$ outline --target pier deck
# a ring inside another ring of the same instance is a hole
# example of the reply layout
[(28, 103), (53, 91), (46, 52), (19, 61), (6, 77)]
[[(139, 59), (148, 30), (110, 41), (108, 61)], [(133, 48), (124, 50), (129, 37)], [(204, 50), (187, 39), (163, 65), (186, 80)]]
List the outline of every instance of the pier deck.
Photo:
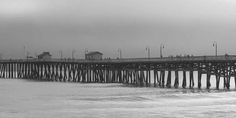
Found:
[[(52, 59), (48, 60), (28, 59), (18, 59), (0, 60), (0, 78), (8, 78), (31, 79), (43, 81), (59, 81), (68, 82), (99, 83), (119, 83), (130, 84), (138, 86), (149, 86), (153, 85), (156, 87), (172, 87), (179, 88), (181, 85), (183, 89), (187, 87), (186, 79), (189, 79), (189, 88), (193, 88), (196, 85), (200, 89), (202, 85), (202, 74), (206, 74), (206, 87), (208, 90), (211, 86), (211, 82), (210, 80), (211, 76), (216, 76), (216, 89), (219, 89), (220, 80), (223, 79), (224, 88), (229, 89), (230, 87), (230, 80), (233, 76), (235, 81), (236, 77), (236, 56), (189, 56), (187, 57), (176, 57), (154, 58), (136, 58), (114, 59), (94, 60), (72, 59)], [(198, 72), (197, 84), (195, 84), (194, 85), (195, 81), (193, 73)], [(174, 70), (174, 86), (172, 86), (171, 81), (173, 76), (171, 75)], [(183, 77), (181, 78), (179, 76), (180, 71), (183, 73)], [(182, 80), (182, 84), (179, 83), (179, 79), (183, 79)], [(190, 76), (186, 76), (187, 73)]]

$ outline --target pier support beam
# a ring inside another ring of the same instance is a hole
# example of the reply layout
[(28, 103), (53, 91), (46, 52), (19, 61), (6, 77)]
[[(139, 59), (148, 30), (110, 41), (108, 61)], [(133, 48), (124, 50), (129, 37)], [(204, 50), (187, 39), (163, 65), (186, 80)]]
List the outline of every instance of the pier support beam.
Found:
[(189, 88), (193, 88), (194, 86), (194, 80), (193, 75), (193, 71), (191, 71), (189, 72), (190, 76), (190, 82), (189, 80), (190, 84), (189, 82)]
[(178, 88), (179, 84), (179, 77), (177, 69), (175, 72), (175, 80), (174, 87), (177, 88)]
[(201, 89), (201, 81), (202, 73), (199, 69), (198, 74), (198, 89)]
[(206, 80), (207, 78), (206, 84), (206, 88), (209, 89), (211, 85), (210, 80), (211, 75), (208, 71), (207, 76)]
[(236, 89), (236, 76), (234, 76), (235, 87)]
[(164, 88), (165, 86), (165, 71), (161, 71), (161, 87)]
[(183, 71), (183, 77), (182, 88), (186, 88), (186, 71)]
[(171, 71), (168, 71), (167, 79), (166, 86), (167, 88), (171, 88)]
[(220, 77), (219, 75), (216, 75), (216, 89), (218, 90), (219, 89)]
[(158, 73), (158, 71), (156, 70), (154, 70), (154, 87), (158, 86), (157, 85)]

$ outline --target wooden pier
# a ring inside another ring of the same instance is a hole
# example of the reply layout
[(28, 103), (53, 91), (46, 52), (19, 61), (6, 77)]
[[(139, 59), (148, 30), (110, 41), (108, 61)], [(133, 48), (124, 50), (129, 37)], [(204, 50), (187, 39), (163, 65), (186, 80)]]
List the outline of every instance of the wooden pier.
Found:
[[(8, 78), (27, 79), (31, 79), (41, 81), (50, 81), (71, 82), (94, 83), (120, 83), (129, 84), (137, 86), (144, 86), (148, 87), (152, 86), (156, 87), (179, 88), (190, 88), (197, 87), (200, 89), (202, 86), (202, 81), (206, 81), (206, 88), (210, 90), (211, 84), (211, 76), (215, 76), (216, 80), (215, 81), (216, 89), (219, 89), (220, 82), (223, 82), (224, 89), (230, 89), (230, 81), (233, 76), (235, 84), (236, 86), (236, 56), (196, 56), (194, 57), (179, 57), (157, 58), (139, 58), (119, 59), (97, 60), (62, 60), (58, 59), (42, 60), (33, 59), (29, 60), (24, 60), (20, 59), (16, 60), (0, 60), (0, 78)], [(206, 73), (206, 80), (202, 80), (202, 75)], [(194, 74), (192, 73), (197, 73), (198, 77), (194, 79)], [(182, 73), (183, 76), (180, 78), (178, 73)], [(180, 79), (182, 79), (182, 83), (180, 83)]]

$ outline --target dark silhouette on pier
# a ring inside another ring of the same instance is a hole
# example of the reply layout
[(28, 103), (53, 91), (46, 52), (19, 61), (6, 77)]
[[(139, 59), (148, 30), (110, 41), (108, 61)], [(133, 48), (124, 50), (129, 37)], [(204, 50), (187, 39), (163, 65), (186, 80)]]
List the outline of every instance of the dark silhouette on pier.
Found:
[[(47, 59), (43, 60), (35, 59), (28, 59), (6, 60), (0, 60), (0, 78), (7, 78), (30, 79), (44, 81), (76, 82), (89, 83), (120, 83), (129, 84), (137, 86), (144, 86), (148, 87), (153, 85), (155, 87), (179, 88), (179, 86), (192, 88), (196, 86), (200, 89), (202, 85), (202, 75), (206, 73), (206, 88), (210, 90), (211, 84), (212, 84), (210, 80), (211, 76), (216, 76), (216, 89), (219, 89), (220, 80), (223, 78), (224, 88), (229, 89), (230, 87), (230, 78), (233, 77), (236, 79), (236, 56), (223, 55), (225, 56), (209, 56), (175, 57), (151, 58), (129, 58), (102, 60), (91, 60), (73, 59), (69, 60), (57, 59)], [(171, 86), (171, 75), (171, 71), (174, 71), (174, 86)], [(193, 71), (198, 73), (197, 83), (194, 83)], [(179, 71), (183, 72), (183, 77), (179, 78)], [(153, 76), (153, 81), (151, 81), (151, 73)], [(189, 84), (188, 86), (186, 80), (189, 79)], [(182, 83), (179, 82), (179, 79), (182, 79)], [(186, 74), (189, 74), (188, 78)]]

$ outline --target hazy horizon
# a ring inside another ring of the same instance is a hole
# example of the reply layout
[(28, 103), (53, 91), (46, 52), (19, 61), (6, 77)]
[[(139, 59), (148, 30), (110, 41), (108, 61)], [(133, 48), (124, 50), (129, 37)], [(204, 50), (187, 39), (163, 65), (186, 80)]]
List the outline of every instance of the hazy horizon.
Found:
[(234, 46), (236, 35), (236, 1), (232, 0), (59, 0), (0, 0), (0, 52), (4, 58), (23, 58), (24, 52), (24, 45), (31, 56), (38, 54), (44, 51), (48, 51), (52, 53), (53, 57), (59, 57), (59, 52), (63, 51), (63, 57), (71, 57), (72, 50), (76, 50), (75, 57), (83, 59), (85, 48), (90, 51), (100, 51), (104, 53), (104, 57), (109, 57), (114, 58), (118, 57), (118, 48), (122, 49), (123, 57), (145, 57), (147, 54), (145, 50), (147, 46), (151, 48), (151, 57), (159, 57), (159, 52), (160, 44), (164, 44), (165, 47), (163, 52), (164, 56), (184, 54), (203, 55), (214, 55), (214, 50), (213, 43), (215, 40), (218, 44), (218, 54), (221, 55), (227, 53), (231, 55), (236, 55), (236, 46)]

